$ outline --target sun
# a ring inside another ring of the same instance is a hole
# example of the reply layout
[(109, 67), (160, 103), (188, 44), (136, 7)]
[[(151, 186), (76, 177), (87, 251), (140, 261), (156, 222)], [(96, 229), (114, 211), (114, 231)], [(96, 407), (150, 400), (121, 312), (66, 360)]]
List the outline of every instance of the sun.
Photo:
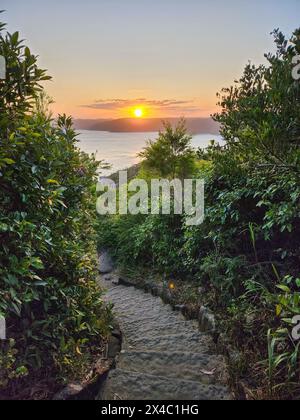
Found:
[(144, 113), (142, 109), (141, 108), (137, 108), (135, 109), (134, 110), (134, 115), (136, 118), (140, 118), (143, 117)]

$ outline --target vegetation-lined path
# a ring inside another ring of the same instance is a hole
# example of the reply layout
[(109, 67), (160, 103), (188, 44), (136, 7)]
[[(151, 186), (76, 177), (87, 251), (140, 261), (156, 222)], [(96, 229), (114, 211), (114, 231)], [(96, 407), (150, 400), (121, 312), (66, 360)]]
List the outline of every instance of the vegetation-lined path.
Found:
[(123, 334), (123, 350), (117, 362), (117, 368), (110, 373), (102, 394), (102, 400), (207, 400), (230, 399), (230, 393), (224, 382), (225, 365), (222, 356), (216, 355), (213, 350), (214, 346), (210, 337), (198, 331), (197, 322), (187, 321), (179, 312), (174, 312), (170, 306), (163, 303), (161, 299), (134, 288), (117, 285), (115, 274), (101, 278), (103, 285), (108, 290), (106, 299), (115, 305), (115, 312)]

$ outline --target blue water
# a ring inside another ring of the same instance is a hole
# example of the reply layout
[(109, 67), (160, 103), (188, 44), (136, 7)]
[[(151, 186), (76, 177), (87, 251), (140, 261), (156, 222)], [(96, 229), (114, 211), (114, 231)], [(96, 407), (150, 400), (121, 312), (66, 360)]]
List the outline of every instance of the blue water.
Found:
[[(85, 152), (90, 154), (95, 153), (98, 160), (103, 160), (111, 165), (111, 169), (101, 171), (101, 174), (107, 175), (118, 170), (125, 169), (139, 162), (137, 155), (145, 146), (148, 139), (155, 140), (157, 137), (158, 132), (148, 133), (116, 133), (97, 131), (80, 130), (78, 138), (79, 140), (79, 147)], [(207, 147), (212, 139), (222, 143), (222, 139), (220, 136), (208, 134), (202, 134), (193, 136), (192, 144), (196, 148), (203, 148)]]

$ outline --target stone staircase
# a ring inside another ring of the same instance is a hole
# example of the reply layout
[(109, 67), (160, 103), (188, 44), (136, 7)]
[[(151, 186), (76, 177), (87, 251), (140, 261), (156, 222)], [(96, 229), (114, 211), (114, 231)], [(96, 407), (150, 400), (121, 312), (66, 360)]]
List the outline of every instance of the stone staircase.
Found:
[(187, 321), (181, 313), (172, 311), (171, 306), (164, 304), (161, 299), (134, 288), (118, 285), (116, 276), (112, 274), (108, 276), (102, 276), (101, 281), (103, 287), (107, 288), (106, 300), (113, 303), (116, 316), (123, 334), (123, 349), (117, 361), (116, 369), (111, 371), (99, 398), (105, 400), (227, 400), (232, 398), (229, 390), (226, 385), (226, 365), (223, 357), (216, 354), (211, 337), (207, 334), (199, 332), (197, 321)]

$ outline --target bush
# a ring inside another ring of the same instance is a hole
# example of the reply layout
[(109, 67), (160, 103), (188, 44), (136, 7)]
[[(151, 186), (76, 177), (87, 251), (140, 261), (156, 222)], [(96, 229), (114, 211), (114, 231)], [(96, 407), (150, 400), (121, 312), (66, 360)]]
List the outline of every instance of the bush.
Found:
[(0, 54), (6, 58), (7, 66), (6, 81), (0, 81), (0, 286), (0, 314), (6, 318), (11, 345), (1, 342), (0, 361), (0, 386), (8, 386), (6, 393), (13, 389), (17, 393), (19, 376), (29, 374), (28, 382), (34, 377), (47, 374), (59, 381), (83, 373), (71, 368), (80, 366), (86, 368), (85, 362), (101, 345), (101, 337), (109, 331), (109, 314), (102, 303), (101, 294), (96, 285), (95, 235), (93, 227), (95, 216), (95, 197), (93, 193), (99, 163), (76, 148), (76, 138), (71, 119), (61, 115), (55, 124), (43, 110), (43, 106), (35, 104), (41, 93), (40, 83), (48, 78), (45, 72), (37, 67), (36, 58), (20, 41), (17, 33), (4, 35), (4, 26), (1, 24), (0, 43)]

